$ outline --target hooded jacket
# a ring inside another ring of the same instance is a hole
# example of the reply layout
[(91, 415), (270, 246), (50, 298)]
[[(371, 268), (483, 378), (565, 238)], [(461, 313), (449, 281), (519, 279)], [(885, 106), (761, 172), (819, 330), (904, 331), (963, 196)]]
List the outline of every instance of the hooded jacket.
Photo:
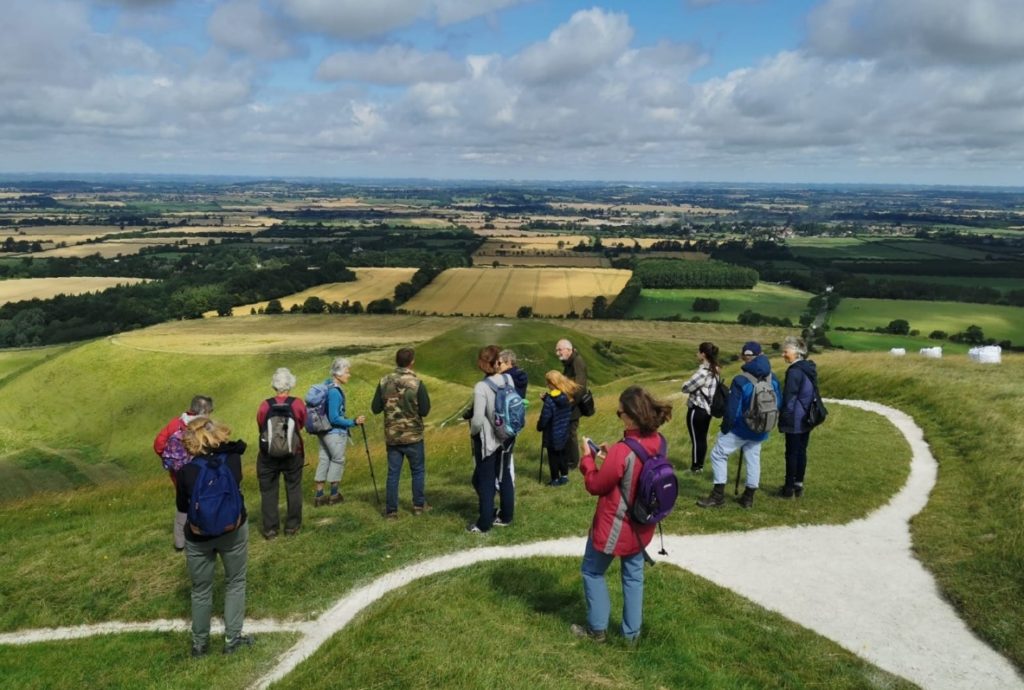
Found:
[(805, 422), (808, 410), (813, 400), (814, 389), (817, 383), (817, 374), (815, 362), (801, 359), (789, 366), (786, 372), (782, 407), (780, 413), (779, 430), (784, 433), (791, 433), (800, 434), (810, 431)]
[(564, 449), (567, 442), (573, 404), (567, 395), (561, 391), (553, 389), (543, 398), (543, 405), (537, 425), (537, 431), (543, 432), (543, 445), (550, 450), (560, 451)]
[[(732, 433), (745, 440), (764, 441), (769, 437), (769, 432), (760, 433), (753, 431), (747, 426), (744, 416), (745, 411), (749, 408), (754, 389), (754, 385), (746, 376), (738, 375), (732, 381), (728, 398), (728, 406), (722, 422), (722, 433)], [(782, 393), (778, 380), (772, 372), (768, 358), (762, 354), (742, 366), (741, 370), (759, 379), (769, 376), (781, 409)]]

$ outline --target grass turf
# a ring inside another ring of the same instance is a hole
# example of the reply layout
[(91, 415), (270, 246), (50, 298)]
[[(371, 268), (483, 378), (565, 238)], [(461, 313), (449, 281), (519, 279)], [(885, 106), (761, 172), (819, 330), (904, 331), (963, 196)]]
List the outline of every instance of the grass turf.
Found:
[[(678, 315), (683, 318), (697, 317), (719, 321), (735, 321), (742, 312), (749, 310), (766, 315), (781, 318), (789, 318), (796, 323), (813, 294), (785, 286), (761, 282), (752, 289), (643, 289), (639, 298), (630, 309), (629, 317), (662, 318)], [(716, 312), (695, 312), (692, 308), (695, 298), (709, 298), (719, 300), (721, 309)]]

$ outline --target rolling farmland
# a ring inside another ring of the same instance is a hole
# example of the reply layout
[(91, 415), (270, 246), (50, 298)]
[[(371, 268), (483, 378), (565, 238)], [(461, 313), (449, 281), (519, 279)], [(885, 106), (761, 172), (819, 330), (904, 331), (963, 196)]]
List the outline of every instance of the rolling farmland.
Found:
[(564, 315), (574, 310), (577, 314), (590, 307), (597, 296), (602, 295), (610, 300), (620, 292), (631, 275), (631, 271), (614, 269), (558, 268), (454, 268), (444, 272), (402, 307), (411, 312), (446, 314), (514, 316), (521, 306), (531, 306), (535, 315)]
[(51, 278), (36, 278), (14, 279), (0, 281), (0, 304), (33, 299), (49, 299), (61, 294), (74, 295), (100, 291), (119, 285), (133, 284), (146, 281), (139, 278), (115, 277), (53, 277)]

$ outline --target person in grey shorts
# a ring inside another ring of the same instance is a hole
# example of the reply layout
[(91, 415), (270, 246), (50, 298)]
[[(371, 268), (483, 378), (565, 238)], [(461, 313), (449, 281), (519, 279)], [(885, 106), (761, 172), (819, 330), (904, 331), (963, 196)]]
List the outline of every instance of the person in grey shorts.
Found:
[[(315, 473), (316, 491), (314, 499), (314, 507), (339, 503), (344, 500), (339, 488), (344, 472), (346, 459), (346, 450), (349, 439), (350, 429), (365, 422), (364, 414), (351, 419), (346, 416), (346, 398), (342, 385), (346, 384), (351, 376), (350, 361), (345, 358), (336, 358), (332, 364), (328, 381), (327, 412), (332, 428), (328, 431), (318, 435), (319, 443), (318, 465)], [(325, 482), (330, 483), (330, 496), (324, 495)]]

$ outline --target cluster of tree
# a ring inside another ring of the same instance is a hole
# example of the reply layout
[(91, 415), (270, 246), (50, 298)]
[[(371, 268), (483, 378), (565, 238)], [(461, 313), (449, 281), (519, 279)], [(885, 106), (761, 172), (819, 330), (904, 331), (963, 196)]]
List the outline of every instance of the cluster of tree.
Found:
[(789, 317), (777, 317), (761, 314), (747, 309), (736, 318), (739, 324), (753, 326), (772, 326), (791, 327), (794, 325)]
[(1024, 305), (1024, 290), (1011, 291), (1005, 294), (993, 288), (984, 286), (957, 285), (899, 280), (883, 280), (871, 281), (861, 276), (850, 276), (837, 284), (836, 288), (846, 296), (855, 297), (932, 301), (953, 301), (979, 303)]
[(432, 264), (419, 268), (409, 281), (400, 283), (395, 287), (392, 310), (408, 301), (427, 285), (438, 275), (448, 267), (443, 264)]
[(697, 297), (692, 304), (692, 311), (696, 312), (707, 313), (718, 312), (720, 309), (720, 304), (719, 300), (711, 298), (703, 298)]
[(42, 244), (38, 241), (32, 241), (23, 239), (17, 240), (9, 236), (4, 241), (0, 246), (0, 252), (16, 253), (35, 252), (42, 251)]
[(717, 261), (690, 261), (674, 259), (649, 259), (638, 261), (633, 273), (646, 288), (752, 288), (757, 284), (758, 274), (755, 270)]

